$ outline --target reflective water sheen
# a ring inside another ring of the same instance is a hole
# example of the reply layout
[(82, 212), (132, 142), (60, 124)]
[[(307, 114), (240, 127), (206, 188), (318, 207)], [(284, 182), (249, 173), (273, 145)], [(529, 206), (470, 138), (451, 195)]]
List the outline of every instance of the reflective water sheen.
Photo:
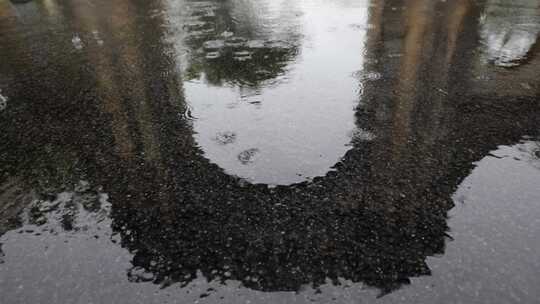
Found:
[(538, 38), (540, 31), (540, 17), (538, 13), (540, 9), (540, 3), (536, 1), (521, 0), (515, 1), (510, 5), (507, 1), (492, 0), (488, 2), (488, 7), (485, 12), (481, 17), (482, 28), (481, 35), (486, 45), (486, 54), (487, 60), (499, 66), (508, 67), (518, 66), (522, 61), (526, 60), (529, 53), (534, 46)]
[[(305, 1), (294, 3), (287, 1), (230, 1), (222, 3), (191, 1), (181, 2), (173, 1), (165, 14), (172, 25), (169, 40), (173, 42), (183, 64), (180, 68), (185, 76), (184, 93), (190, 107), (196, 141), (208, 158), (229, 173), (255, 183), (275, 184), (289, 184), (324, 175), (350, 148), (350, 143), (355, 133), (354, 108), (359, 103), (361, 82), (372, 80), (363, 69), (368, 17), (368, 1), (351, 2)], [(188, 7), (184, 11), (178, 7)]]
[(172, 0), (0, 1), (0, 303), (512, 303), (537, 303), (540, 296), (540, 222), (540, 49), (538, 45), (540, 14), (537, 0), (435, 1), (431, 0), (299, 1), (242, 0), (212, 1)]

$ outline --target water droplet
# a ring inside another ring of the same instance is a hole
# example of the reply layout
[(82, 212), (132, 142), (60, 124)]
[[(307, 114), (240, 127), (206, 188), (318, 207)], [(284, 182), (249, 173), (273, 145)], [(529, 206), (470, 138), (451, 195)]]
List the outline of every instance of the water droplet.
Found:
[(224, 145), (233, 143), (236, 139), (236, 133), (230, 131), (226, 131), (224, 132), (220, 132), (216, 134), (215, 140), (220, 144)]
[(248, 164), (252, 162), (253, 162), (253, 158), (259, 151), (260, 150), (256, 148), (252, 148), (241, 152), (238, 156), (238, 160), (243, 164)]
[(80, 50), (83, 48), (83, 43), (80, 37), (76, 34), (72, 39), (72, 43), (75, 48), (75, 49)]

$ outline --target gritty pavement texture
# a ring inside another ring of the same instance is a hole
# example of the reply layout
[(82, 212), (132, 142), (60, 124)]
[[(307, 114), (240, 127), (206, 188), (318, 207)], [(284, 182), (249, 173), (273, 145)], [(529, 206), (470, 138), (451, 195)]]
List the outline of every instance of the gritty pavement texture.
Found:
[(434, 0), (286, 1), (103, 0), (83, 1), (58, 0), (0, 1), (0, 303), (536, 303), (540, 297), (540, 46), (540, 4), (534, 0)]

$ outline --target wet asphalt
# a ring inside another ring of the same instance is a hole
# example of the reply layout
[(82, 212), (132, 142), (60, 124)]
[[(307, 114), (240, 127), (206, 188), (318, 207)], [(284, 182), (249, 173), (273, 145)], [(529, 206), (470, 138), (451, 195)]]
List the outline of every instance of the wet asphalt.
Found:
[(172, 0), (70, 1), (66, 0), (0, 1), (0, 303), (538, 303), (540, 280), (540, 105), (540, 4), (533, 0), (478, 0), (434, 1), (429, 0), (297, 1), (241, 0), (214, 1)]

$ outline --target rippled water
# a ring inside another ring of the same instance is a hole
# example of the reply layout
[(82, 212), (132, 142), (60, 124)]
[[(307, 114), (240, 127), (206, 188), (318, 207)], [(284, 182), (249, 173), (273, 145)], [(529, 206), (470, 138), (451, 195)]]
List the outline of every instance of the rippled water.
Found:
[(538, 232), (540, 168), (540, 62), (538, 41), (538, 1), (434, 1), (430, 0), (298, 1), (241, 0), (213, 1), (163, 0), (148, 1), (130, 0), (103, 1), (32, 0), (28, 1), (0, 1), (0, 302), (11, 303), (425, 303), (537, 303), (540, 268)]
[(486, 54), (487, 60), (496, 65), (504, 67), (512, 67), (519, 66), (521, 62), (525, 61), (531, 50), (535, 45), (538, 39), (540, 32), (540, 16), (538, 12), (540, 9), (540, 3), (536, 1), (522, 0), (515, 1), (510, 5), (507, 1), (492, 0), (488, 2), (488, 7), (481, 18), (482, 28), (480, 33), (486, 46)]
[[(188, 1), (170, 3), (166, 15), (172, 25), (168, 39), (172, 41), (183, 63), (180, 67), (186, 77), (183, 87), (194, 120), (193, 125), (198, 144), (210, 160), (232, 174), (254, 183), (277, 184), (290, 184), (326, 174), (350, 148), (351, 136), (357, 128), (354, 119), (354, 110), (360, 97), (358, 76), (363, 74), (366, 37), (368, 26), (368, 1), (349, 2), (306, 1), (291, 3), (287, 1), (233, 1), (222, 3)], [(179, 6), (189, 8), (180, 11)]]

